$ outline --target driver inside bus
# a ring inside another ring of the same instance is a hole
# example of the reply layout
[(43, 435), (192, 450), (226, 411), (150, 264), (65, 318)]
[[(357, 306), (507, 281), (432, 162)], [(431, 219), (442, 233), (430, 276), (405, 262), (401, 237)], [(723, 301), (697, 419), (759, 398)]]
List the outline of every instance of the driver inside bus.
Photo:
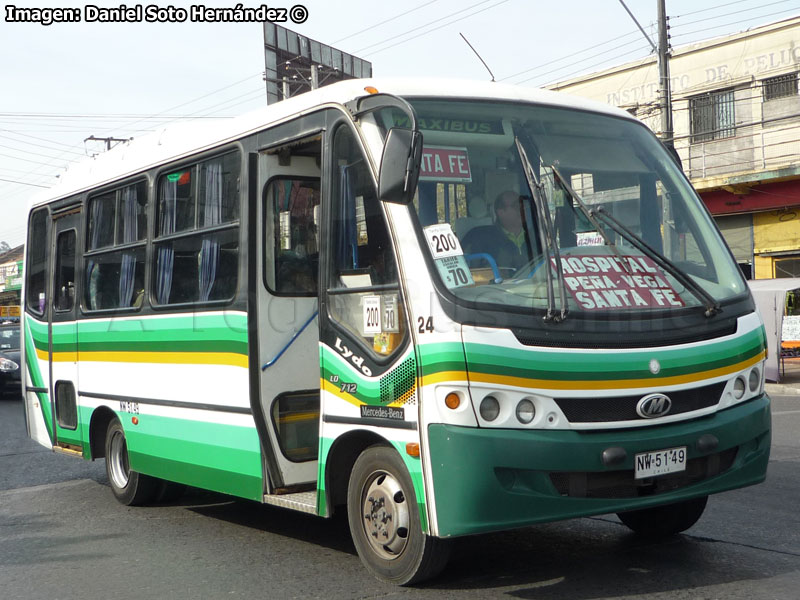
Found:
[(493, 257), (500, 268), (507, 268), (516, 269), (527, 263), (530, 258), (527, 232), (523, 225), (522, 208), (522, 198), (516, 191), (506, 190), (498, 195), (494, 203), (495, 219), (495, 224), (473, 228), (466, 236), (462, 243), (466, 254), (486, 253)]

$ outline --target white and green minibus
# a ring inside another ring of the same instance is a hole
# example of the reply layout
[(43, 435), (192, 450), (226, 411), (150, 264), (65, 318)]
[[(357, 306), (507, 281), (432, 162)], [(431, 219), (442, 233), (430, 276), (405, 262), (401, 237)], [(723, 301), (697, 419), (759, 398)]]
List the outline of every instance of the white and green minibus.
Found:
[(676, 161), (644, 125), (623, 111), (556, 93), (497, 84), (411, 80), (350, 80), (318, 89), (223, 123), (183, 124), (128, 142), (71, 169), (30, 209), (25, 267), (23, 325), (24, 391), (28, 434), (47, 448), (92, 460), (104, 457), (111, 489), (120, 502), (131, 505), (174, 499), (187, 485), (326, 517), (345, 509), (356, 548), (366, 568), (383, 580), (404, 585), (429, 579), (446, 565), (451, 538), (582, 516), (617, 512), (623, 523), (642, 535), (668, 535), (688, 529), (702, 514), (709, 495), (763, 481), (770, 447), (770, 401), (764, 391), (765, 332), (746, 284), (715, 225)]

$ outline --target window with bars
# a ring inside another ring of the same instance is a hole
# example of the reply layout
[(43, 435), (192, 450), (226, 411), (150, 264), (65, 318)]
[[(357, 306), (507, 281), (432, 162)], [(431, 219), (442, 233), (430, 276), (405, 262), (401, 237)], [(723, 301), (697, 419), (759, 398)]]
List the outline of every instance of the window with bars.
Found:
[(762, 84), (763, 96), (764, 101), (768, 101), (776, 99), (798, 95), (798, 73), (792, 73), (770, 78), (763, 80)]
[(735, 115), (734, 90), (724, 90), (705, 94), (690, 99), (691, 129), (692, 143), (702, 142), (731, 137), (735, 136)]

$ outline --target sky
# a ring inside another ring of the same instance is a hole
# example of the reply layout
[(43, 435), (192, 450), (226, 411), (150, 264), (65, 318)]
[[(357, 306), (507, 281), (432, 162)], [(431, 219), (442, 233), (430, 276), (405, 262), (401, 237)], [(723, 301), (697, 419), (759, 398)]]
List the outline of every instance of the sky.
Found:
[[(14, 21), (5, 2), (0, 21), (0, 239), (13, 247), (25, 241), (27, 207), (36, 194), (53, 185), (68, 166), (103, 151), (104, 143), (84, 140), (93, 137), (137, 138), (175, 121), (227, 119), (265, 105), (263, 30), (259, 23), (146, 22), (86, 22), (87, 7), (120, 7), (124, 2), (71, 2), (58, 4), (20, 0), (12, 6), (30, 9), (76, 7), (82, 21), (44, 24)], [(281, 25), (372, 62), (374, 76), (452, 78), (490, 80), (489, 72), (459, 35), (464, 34), (500, 82), (538, 87), (648, 56), (653, 50), (619, 0), (402, 0), (394, 3), (371, 0), (277, 0), (266, 5), (306, 19), (298, 23), (289, 21)], [(800, 0), (665, 0), (673, 47), (747, 29), (800, 14)], [(624, 0), (653, 41), (657, 40), (657, 0)], [(142, 14), (167, 13), (170, 6), (187, 9), (196, 2), (146, 0)], [(235, 8), (238, 2), (208, 1), (201, 7)], [(258, 1), (244, 1), (246, 7), (262, 6)], [(134, 0), (124, 4), (135, 8)]]

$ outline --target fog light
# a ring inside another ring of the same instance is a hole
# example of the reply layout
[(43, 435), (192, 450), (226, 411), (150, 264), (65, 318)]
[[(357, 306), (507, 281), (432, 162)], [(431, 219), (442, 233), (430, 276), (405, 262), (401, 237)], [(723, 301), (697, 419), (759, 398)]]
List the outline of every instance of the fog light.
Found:
[(750, 371), (748, 384), (749, 384), (750, 391), (755, 392), (760, 388), (761, 380), (761, 375), (760, 371), (758, 367), (755, 367)]
[(480, 416), (486, 421), (493, 421), (498, 417), (500, 410), (499, 401), (494, 397), (490, 395), (485, 397), (481, 402), (480, 407)]
[(735, 379), (733, 390), (733, 394), (736, 399), (741, 399), (744, 394), (746, 389), (746, 385), (743, 377), (740, 376)]
[(516, 410), (516, 416), (520, 423), (524, 424), (528, 424), (532, 422), (535, 416), (535, 407), (532, 401), (528, 399), (522, 399), (518, 404)]

